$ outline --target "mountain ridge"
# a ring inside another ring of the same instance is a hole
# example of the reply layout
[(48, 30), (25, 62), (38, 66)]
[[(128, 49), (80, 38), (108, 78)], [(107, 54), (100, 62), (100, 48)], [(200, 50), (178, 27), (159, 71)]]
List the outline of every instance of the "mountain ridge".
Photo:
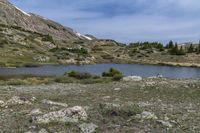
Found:
[(60, 40), (58, 39), (65, 40), (71, 40), (84, 39), (88, 40), (88, 38), (83, 36), (79, 36), (74, 30), (68, 27), (66, 27), (54, 21), (40, 16), (32, 13), (27, 13), (22, 10), (9, 2), (10, 1), (4, 0), (0, 0), (0, 23), (8, 25), (12, 25), (21, 27), (27, 30), (40, 33), (45, 35), (48, 34), (52, 36), (54, 38)]

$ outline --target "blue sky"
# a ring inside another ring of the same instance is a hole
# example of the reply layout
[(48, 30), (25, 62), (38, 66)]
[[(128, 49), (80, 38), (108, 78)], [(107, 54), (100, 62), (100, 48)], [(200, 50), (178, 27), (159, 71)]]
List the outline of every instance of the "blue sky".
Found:
[(146, 41), (156, 41), (167, 42), (171, 39), (175, 41), (180, 42), (196, 41), (200, 39), (200, 0), (9, 0), (14, 4), (25, 11), (34, 13), (56, 21), (64, 25), (72, 28), (79, 32), (86, 34), (91, 34), (99, 38), (107, 38), (114, 39), (121, 42)]

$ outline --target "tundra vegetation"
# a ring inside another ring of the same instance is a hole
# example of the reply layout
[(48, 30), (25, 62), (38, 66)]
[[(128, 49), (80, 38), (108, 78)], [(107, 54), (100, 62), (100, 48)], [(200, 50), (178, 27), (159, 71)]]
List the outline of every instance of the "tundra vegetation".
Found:
[[(1, 77), (0, 96), (0, 128), (2, 132), (50, 132), (70, 132), (77, 133), (81, 132), (85, 133), (106, 132), (142, 132), (146, 133), (153, 132), (197, 132), (200, 130), (199, 125), (199, 117), (200, 106), (198, 102), (199, 100), (200, 81), (197, 79), (169, 79), (158, 77), (140, 78), (142, 77), (123, 77), (120, 81), (113, 80), (113, 77), (122, 73), (112, 67), (111, 69), (103, 73), (102, 76), (96, 76), (91, 74), (74, 71), (68, 72), (64, 75), (60, 77), (35, 77), (33, 76)], [(128, 78), (131, 80), (124, 80)]]

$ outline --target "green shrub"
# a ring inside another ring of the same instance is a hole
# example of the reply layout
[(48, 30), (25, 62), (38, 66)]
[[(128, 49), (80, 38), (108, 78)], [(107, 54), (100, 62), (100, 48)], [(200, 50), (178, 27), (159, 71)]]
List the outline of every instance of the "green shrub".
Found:
[(103, 72), (102, 75), (104, 77), (113, 77), (117, 75), (117, 77), (122, 76), (122, 73), (116, 69), (114, 68), (110, 68), (108, 72)]
[(114, 106), (116, 105), (106, 104), (101, 104), (103, 103), (99, 104), (99, 111), (101, 111), (101, 114), (104, 116), (112, 117), (116, 116), (120, 116), (125, 118), (128, 117), (136, 115), (142, 113), (143, 110), (137, 105), (118, 105)]
[[(92, 75), (89, 73), (83, 72), (71, 71), (67, 73), (68, 76), (71, 77), (78, 79), (87, 79), (92, 78)], [(65, 74), (65, 75), (66, 75), (67, 74)]]
[(55, 82), (60, 83), (73, 83), (75, 81), (73, 79), (65, 76), (61, 76), (63, 77), (56, 77), (54, 80)]
[(53, 37), (48, 34), (49, 35), (44, 35), (44, 38), (43, 36), (42, 41), (45, 41), (54, 43), (54, 41)]
[(121, 74), (118, 74), (114, 75), (112, 79), (115, 81), (120, 81), (123, 77), (123, 75)]
[(24, 85), (25, 83), (23, 80), (19, 79), (12, 79), (8, 81), (7, 84), (8, 85), (14, 85), (15, 86), (20, 85)]

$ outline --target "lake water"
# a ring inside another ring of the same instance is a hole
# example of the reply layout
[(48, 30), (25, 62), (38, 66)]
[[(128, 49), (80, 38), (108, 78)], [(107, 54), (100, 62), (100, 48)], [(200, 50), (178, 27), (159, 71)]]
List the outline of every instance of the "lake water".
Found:
[(135, 75), (143, 77), (146, 77), (155, 76), (159, 74), (163, 75), (163, 77), (174, 78), (200, 78), (200, 68), (185, 67), (181, 67), (161, 66), (149, 65), (129, 64), (95, 64), (93, 65), (79, 65), (81, 66), (73, 65), (44, 65), (44, 66), (29, 68), (31, 67), (11, 68), (0, 68), (0, 76), (20, 75), (28, 75), (47, 76), (58, 76), (62, 75), (66, 72), (68, 71), (75, 70), (83, 72), (87, 72), (98, 75), (112, 67), (117, 69), (121, 71), (124, 75)]

